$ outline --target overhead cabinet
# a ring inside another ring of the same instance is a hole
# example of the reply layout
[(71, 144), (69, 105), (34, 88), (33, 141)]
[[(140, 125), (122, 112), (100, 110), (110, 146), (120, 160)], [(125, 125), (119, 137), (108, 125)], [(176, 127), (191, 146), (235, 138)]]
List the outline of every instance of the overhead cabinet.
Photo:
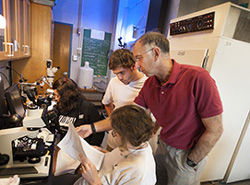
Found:
[(0, 31), (1, 42), (0, 45), (0, 60), (13, 60), (30, 57), (30, 1), (28, 0), (2, 0), (2, 13), (6, 20), (6, 28)]

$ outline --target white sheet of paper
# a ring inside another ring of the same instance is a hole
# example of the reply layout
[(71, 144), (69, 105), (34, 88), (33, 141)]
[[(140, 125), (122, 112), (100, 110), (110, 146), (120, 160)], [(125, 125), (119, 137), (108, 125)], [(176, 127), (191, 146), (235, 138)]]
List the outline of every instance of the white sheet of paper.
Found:
[(103, 31), (96, 30), (92, 29), (91, 32), (91, 38), (100, 40), (104, 40), (105, 36), (105, 32)]
[(79, 157), (79, 153), (81, 153), (85, 156), (84, 158), (88, 159), (95, 165), (97, 170), (101, 169), (100, 168), (105, 154), (101, 152), (87, 143), (84, 139), (80, 137), (72, 123), (70, 123), (69, 126), (67, 133), (63, 139), (58, 143), (58, 147), (60, 147), (65, 152), (77, 161), (82, 162), (81, 158)]
[(58, 143), (58, 147), (59, 147), (63, 150), (69, 155), (76, 160), (80, 162), (82, 162), (82, 161), (79, 155), (81, 153), (85, 159), (87, 159), (86, 155), (84, 151), (79, 137), (80, 137), (72, 123), (69, 123), (69, 127), (67, 132), (64, 138)]
[(82, 146), (89, 160), (94, 164), (95, 164), (97, 170), (99, 170), (102, 164), (103, 159), (105, 154), (102, 152), (101, 152), (92, 146), (87, 143), (84, 139), (79, 136), (82, 144)]

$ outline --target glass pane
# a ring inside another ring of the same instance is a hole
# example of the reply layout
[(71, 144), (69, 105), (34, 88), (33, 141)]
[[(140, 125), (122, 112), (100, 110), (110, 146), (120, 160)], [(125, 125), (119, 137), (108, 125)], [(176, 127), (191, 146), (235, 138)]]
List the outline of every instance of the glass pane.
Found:
[(23, 48), (24, 42), (24, 14), (25, 10), (24, 12), (23, 0), (20, 0), (20, 20), (19, 18), (20, 22), (20, 37), (19, 41), (20, 43), (21, 51), (24, 51), (24, 46)]
[[(4, 38), (4, 29), (0, 29), (0, 51), (4, 51), (4, 44), (3, 46)], [(3, 9), (2, 4), (2, 0), (0, 0), (0, 13), (3, 17)]]
[(17, 38), (16, 27), (16, 7), (15, 0), (11, 0), (9, 1), (10, 5), (10, 22), (11, 26), (10, 24), (11, 36), (11, 41), (13, 44), (14, 40), (18, 39)]
[(27, 10), (26, 15), (26, 19), (27, 21), (26, 25), (27, 29), (25, 30), (27, 31), (26, 36), (26, 45), (30, 45), (30, 40), (29, 42), (30, 34), (30, 26), (29, 28), (30, 22), (30, 3), (26, 3), (27, 7), (26, 12)]

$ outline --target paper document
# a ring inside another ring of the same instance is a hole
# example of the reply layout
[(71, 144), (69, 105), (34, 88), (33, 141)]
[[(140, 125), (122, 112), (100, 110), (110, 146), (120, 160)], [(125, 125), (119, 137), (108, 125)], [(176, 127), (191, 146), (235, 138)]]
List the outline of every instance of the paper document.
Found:
[(72, 123), (70, 123), (69, 126), (68, 130), (64, 138), (58, 143), (58, 147), (59, 147), (63, 150), (69, 155), (76, 160), (80, 162), (82, 162), (82, 161), (79, 155), (81, 153), (86, 160), (87, 160), (86, 154), (85, 153), (82, 147), (81, 141), (80, 140), (79, 135), (76, 130)]
[(91, 32), (91, 38), (100, 40), (104, 40), (105, 36), (105, 32), (103, 31), (96, 30), (92, 29)]
[(82, 162), (82, 161), (79, 155), (81, 153), (87, 161), (87, 157), (96, 167), (98, 171), (99, 170), (101, 166), (104, 157), (104, 153), (101, 152), (87, 143), (84, 139), (80, 137), (72, 123), (69, 123), (69, 128), (66, 135), (65, 136), (58, 144), (58, 148), (59, 147), (65, 152), (77, 161)]
[(99, 170), (102, 164), (103, 159), (105, 154), (87, 143), (83, 138), (79, 136), (82, 144), (82, 146), (85, 152), (88, 159), (96, 166), (97, 170)]

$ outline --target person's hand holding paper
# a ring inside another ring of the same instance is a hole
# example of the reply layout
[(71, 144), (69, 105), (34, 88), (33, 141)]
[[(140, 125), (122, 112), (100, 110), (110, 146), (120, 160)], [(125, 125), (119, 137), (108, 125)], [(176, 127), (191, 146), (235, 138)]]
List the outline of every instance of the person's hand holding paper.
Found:
[[(88, 161), (88, 159), (96, 166), (97, 170), (99, 170), (103, 160), (104, 154), (88, 144), (84, 139), (80, 137), (72, 123), (69, 123), (69, 128), (66, 135), (65, 136), (60, 142), (58, 145), (61, 149), (73, 158), (81, 163), (85, 161), (82, 161), (83, 158), (86, 161)], [(81, 154), (82, 154), (82, 158), (78, 155)]]
[(80, 153), (80, 156), (83, 162), (82, 163), (80, 167), (80, 171), (82, 176), (85, 180), (91, 184), (102, 184), (100, 179), (98, 175), (98, 172), (95, 166), (89, 159), (85, 160), (85, 158)]

